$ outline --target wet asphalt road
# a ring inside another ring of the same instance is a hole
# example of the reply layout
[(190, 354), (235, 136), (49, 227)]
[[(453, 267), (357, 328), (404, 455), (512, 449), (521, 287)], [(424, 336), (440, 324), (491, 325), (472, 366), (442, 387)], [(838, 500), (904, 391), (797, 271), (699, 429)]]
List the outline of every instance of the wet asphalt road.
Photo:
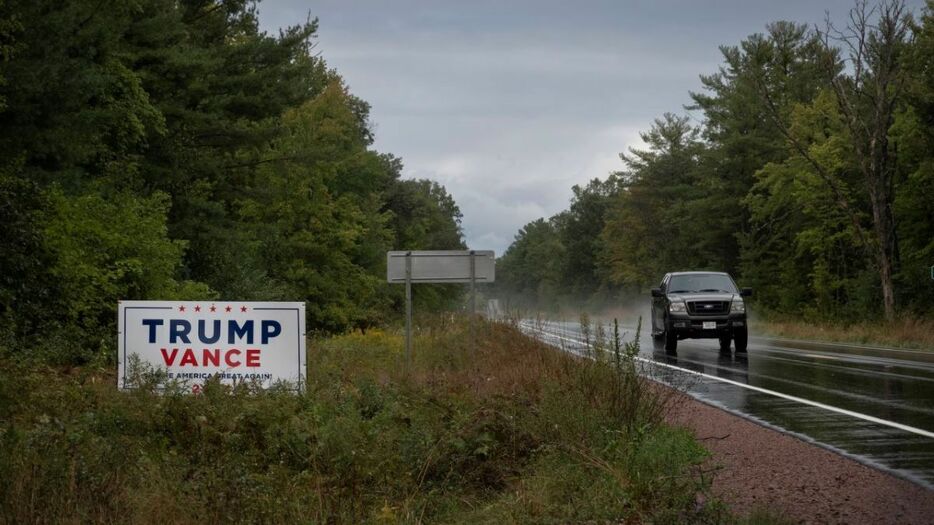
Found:
[[(653, 378), (680, 388), (698, 399), (801, 437), (934, 489), (934, 410), (934, 351), (915, 351), (751, 337), (747, 354), (721, 353), (717, 340), (681, 340), (676, 355), (670, 355), (653, 343), (648, 330), (641, 333), (642, 369)], [(529, 333), (570, 351), (580, 352), (582, 336), (579, 323), (524, 321), (521, 326)], [(868, 416), (922, 431), (916, 432), (836, 412), (718, 380), (725, 379)], [(631, 340), (634, 329), (623, 327), (624, 340)], [(710, 377), (684, 372), (671, 367), (693, 371)], [(652, 363), (664, 363), (670, 367), (658, 366)]]

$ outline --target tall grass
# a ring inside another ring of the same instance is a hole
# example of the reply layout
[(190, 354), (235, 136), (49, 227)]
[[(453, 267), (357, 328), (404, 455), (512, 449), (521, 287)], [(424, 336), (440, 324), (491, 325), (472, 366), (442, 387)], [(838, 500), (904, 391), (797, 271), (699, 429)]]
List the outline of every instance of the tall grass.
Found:
[(713, 498), (698, 498), (708, 487), (696, 470), (707, 454), (687, 433), (662, 424), (665, 399), (625, 364), (632, 350), (608, 335), (611, 359), (586, 360), (549, 348), (505, 324), (480, 324), (475, 345), (463, 319), (440, 315), (418, 327), (412, 366), (403, 374), (403, 341), (399, 334), (377, 330), (310, 342), (308, 389), (303, 395), (209, 384), (198, 397), (175, 392), (156, 394), (154, 380), (129, 393), (115, 392), (113, 372), (97, 368), (71, 369), (41, 368), (8, 358), (0, 362), (0, 523), (130, 522), (134, 523), (245, 522), (355, 523), (360, 522), (510, 522), (651, 521), (656, 522), (719, 521), (730, 517)]
[(903, 317), (890, 322), (878, 321), (864, 321), (851, 323), (811, 322), (798, 319), (758, 319), (751, 322), (750, 327), (756, 335), (768, 335), (798, 339), (818, 340), (934, 350), (934, 319), (911, 317)]

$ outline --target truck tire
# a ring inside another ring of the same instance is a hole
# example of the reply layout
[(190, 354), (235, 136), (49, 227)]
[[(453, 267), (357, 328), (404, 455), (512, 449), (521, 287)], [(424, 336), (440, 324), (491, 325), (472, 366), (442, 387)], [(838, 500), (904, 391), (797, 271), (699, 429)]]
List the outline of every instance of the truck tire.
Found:
[(666, 330), (663, 335), (664, 339), (664, 347), (667, 353), (671, 355), (675, 354), (677, 350), (677, 335), (672, 332), (670, 328), (666, 327)]
[(731, 336), (727, 334), (719, 338), (720, 348), (720, 352), (730, 352)]
[(655, 330), (656, 324), (655, 314), (653, 310), (651, 318), (651, 335), (654, 342), (661, 342), (664, 336), (664, 332), (658, 331)]
[(733, 337), (734, 339), (736, 352), (740, 353), (744, 353), (747, 351), (748, 333), (747, 328), (743, 328), (734, 331)]

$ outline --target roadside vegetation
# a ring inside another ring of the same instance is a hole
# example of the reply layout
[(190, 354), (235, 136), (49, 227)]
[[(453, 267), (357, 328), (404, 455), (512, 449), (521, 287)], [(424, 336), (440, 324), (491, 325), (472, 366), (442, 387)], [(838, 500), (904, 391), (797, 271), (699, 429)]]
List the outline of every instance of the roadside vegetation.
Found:
[[(374, 149), (370, 106), (354, 94), (316, 46), (318, 21), (304, 16), (275, 35), (261, 31), (255, 1), (150, 0), (103, 2), (96, 0), (2, 0), (0, 8), (0, 334), (28, 353), (58, 347), (58, 339), (70, 340), (60, 361), (79, 363), (113, 350), (116, 306), (120, 299), (306, 301), (308, 330), (331, 334), (387, 322), (400, 310), (403, 288), (385, 283), (385, 252), (394, 249), (462, 249), (461, 212), (450, 194), (435, 181), (402, 179), (402, 159)], [(461, 288), (421, 286), (417, 306), (438, 309), (457, 301)]]
[(708, 494), (710, 475), (706, 452), (687, 431), (666, 426), (662, 421), (670, 397), (639, 376), (626, 363), (626, 347), (615, 353), (610, 343), (604, 359), (582, 360), (545, 346), (505, 324), (481, 325), (476, 346), (470, 344), (466, 322), (440, 317), (417, 331), (414, 360), (407, 374), (403, 372), (403, 340), (397, 333), (375, 330), (313, 341), (310, 347), (308, 390), (300, 396), (283, 390), (261, 391), (210, 384), (201, 395), (153, 392), (153, 383), (143, 379), (136, 392), (117, 393), (110, 366), (50, 367), (4, 355), (0, 375), (0, 523), (122, 522), (145, 523), (243, 522), (420, 523), (733, 522), (728, 510)]
[[(633, 295), (644, 297), (666, 272), (705, 269), (731, 272), (741, 285), (755, 288), (751, 309), (765, 318), (823, 326), (837, 326), (840, 334), (860, 326), (852, 337), (894, 344), (919, 342), (915, 327), (928, 327), (934, 308), (934, 122), (934, 1), (916, 10), (899, 0), (856, 2), (852, 12), (830, 12), (834, 25), (819, 21), (777, 21), (762, 28), (748, 28), (751, 35), (739, 42), (724, 42), (719, 70), (699, 73), (702, 89), (686, 94), (685, 114), (665, 113), (640, 134), (645, 146), (623, 152), (620, 171), (574, 188), (569, 209), (524, 225), (498, 264), (497, 287), (533, 308), (549, 311), (557, 304), (609, 305)], [(813, 337), (829, 332), (801, 328)]]
[(750, 321), (750, 327), (754, 335), (767, 335), (795, 339), (812, 340), (910, 348), (928, 350), (934, 350), (934, 319), (909, 317), (897, 319), (893, 322), (867, 321), (851, 323), (809, 322), (799, 319), (784, 319), (780, 318)]

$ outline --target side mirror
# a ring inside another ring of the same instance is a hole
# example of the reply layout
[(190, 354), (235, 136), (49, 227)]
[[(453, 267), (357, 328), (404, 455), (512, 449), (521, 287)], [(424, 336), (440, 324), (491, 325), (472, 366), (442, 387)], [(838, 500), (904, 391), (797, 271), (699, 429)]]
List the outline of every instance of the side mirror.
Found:
[(652, 288), (651, 293), (652, 297), (664, 297), (664, 295), (661, 290), (660, 288)]
[(743, 288), (739, 294), (743, 297), (751, 297), (753, 294), (753, 289), (751, 288)]

